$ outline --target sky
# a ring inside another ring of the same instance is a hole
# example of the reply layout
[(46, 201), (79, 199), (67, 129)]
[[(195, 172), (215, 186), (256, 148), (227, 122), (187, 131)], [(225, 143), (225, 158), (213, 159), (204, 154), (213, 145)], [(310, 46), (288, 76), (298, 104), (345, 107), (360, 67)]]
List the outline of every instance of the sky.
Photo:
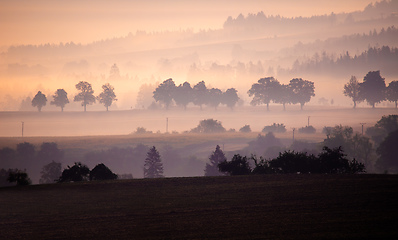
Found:
[(145, 1), (137, 0), (127, 0), (107, 1), (103, 0), (91, 1), (72, 0), (68, 1), (52, 0), (39, 0), (35, 1), (25, 0), (0, 0), (0, 49), (11, 45), (28, 44), (64, 43), (71, 41), (84, 44), (109, 38), (126, 36), (130, 32), (134, 33), (138, 30), (143, 30), (148, 32), (169, 30), (192, 29), (196, 31), (203, 29), (220, 29), (228, 16), (236, 17), (241, 13), (245, 15), (262, 11), (267, 15), (280, 15), (286, 17), (307, 16), (363, 10), (368, 4), (375, 1), (363, 0), (303, 0), (299, 1), (289, 0), (248, 0), (244, 1), (234, 0), (226, 0), (214, 1), (210, 0), (194, 1), (172, 0), (168, 1), (158, 0), (149, 0)]

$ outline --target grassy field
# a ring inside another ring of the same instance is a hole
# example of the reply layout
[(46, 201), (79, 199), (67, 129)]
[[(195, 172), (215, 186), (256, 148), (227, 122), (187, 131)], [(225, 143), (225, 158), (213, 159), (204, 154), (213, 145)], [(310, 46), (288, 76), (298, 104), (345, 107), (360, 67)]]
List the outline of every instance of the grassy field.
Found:
[(398, 175), (270, 175), (256, 176), (144, 179), (75, 183), (0, 188), (0, 239), (395, 239), (398, 235), (397, 223), (398, 209), (397, 201), (398, 183)]

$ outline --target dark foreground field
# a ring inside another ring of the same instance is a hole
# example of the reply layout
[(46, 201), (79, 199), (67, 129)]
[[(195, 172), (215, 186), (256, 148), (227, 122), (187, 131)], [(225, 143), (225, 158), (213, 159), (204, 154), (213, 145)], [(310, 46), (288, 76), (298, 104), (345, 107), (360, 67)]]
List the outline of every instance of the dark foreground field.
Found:
[(0, 188), (0, 239), (185, 239), (359, 239), (396, 239), (398, 235), (398, 175), (266, 175), (265, 176), (178, 178), (126, 180), (105, 182), (40, 185), (4, 188)]

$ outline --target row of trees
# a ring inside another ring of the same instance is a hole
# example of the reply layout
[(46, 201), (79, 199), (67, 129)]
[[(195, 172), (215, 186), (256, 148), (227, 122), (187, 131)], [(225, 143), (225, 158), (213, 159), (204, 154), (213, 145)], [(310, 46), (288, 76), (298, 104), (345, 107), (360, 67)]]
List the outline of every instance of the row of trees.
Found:
[(349, 82), (344, 85), (344, 95), (351, 98), (354, 104), (353, 108), (356, 108), (356, 104), (366, 100), (366, 102), (374, 108), (376, 104), (386, 100), (393, 102), (395, 102), (396, 109), (398, 105), (398, 81), (393, 81), (389, 83), (388, 87), (386, 87), (385, 80), (380, 74), (380, 71), (369, 71), (363, 79), (363, 82), (359, 82), (355, 76), (351, 76)]
[(232, 88), (228, 89), (224, 92), (217, 88), (208, 89), (204, 81), (202, 81), (191, 87), (190, 83), (185, 82), (177, 87), (174, 82), (171, 78), (166, 80), (157, 87), (153, 93), (153, 97), (156, 101), (164, 105), (167, 110), (173, 101), (178, 105), (182, 106), (185, 110), (188, 104), (191, 103), (198, 106), (202, 109), (202, 105), (208, 105), (216, 109), (220, 104), (224, 104), (232, 109), (236, 105), (239, 100), (236, 89)]
[[(95, 103), (97, 100), (106, 107), (107, 112), (110, 105), (111, 106), (114, 101), (117, 101), (116, 95), (114, 92), (114, 87), (107, 83), (102, 86), (103, 91), (96, 97), (94, 96), (94, 92), (92, 88), (91, 84), (85, 81), (81, 81), (75, 85), (76, 89), (80, 92), (74, 97), (74, 101), (81, 102), (82, 106), (84, 107), (84, 111), (86, 111), (86, 106)], [(65, 105), (69, 103), (69, 98), (68, 100), (67, 92), (63, 89), (57, 89), (53, 96), (53, 101), (50, 102), (50, 104), (61, 108), (62, 112), (65, 106)], [(46, 106), (47, 100), (46, 95), (39, 91), (32, 100), (32, 106), (37, 108), (40, 113), (42, 107)]]
[(218, 145), (217, 145), (216, 149), (210, 157), (210, 163), (206, 165), (205, 172), (205, 176), (234, 175), (263, 174), (288, 173), (324, 173), (328, 174), (345, 173), (352, 173), (350, 174), (365, 172), (365, 165), (354, 160), (348, 160), (340, 147), (332, 149), (324, 147), (322, 152), (317, 156), (303, 152), (286, 151), (282, 153), (279, 153), (279, 156), (271, 160), (267, 160), (261, 157), (259, 159), (253, 155), (249, 158), (235, 153), (231, 161), (227, 161), (226, 157)]
[(295, 78), (290, 81), (289, 84), (281, 84), (278, 80), (273, 77), (266, 77), (258, 80), (258, 82), (253, 84), (251, 88), (248, 92), (248, 95), (253, 98), (251, 102), (252, 105), (256, 105), (267, 104), (267, 110), (269, 110), (269, 106), (270, 102), (278, 103), (283, 105), (283, 109), (285, 110), (285, 104), (295, 104), (300, 103), (301, 109), (303, 109), (304, 104), (310, 101), (311, 97), (315, 96), (314, 89), (315, 91), (314, 82), (313, 82), (299, 78)]

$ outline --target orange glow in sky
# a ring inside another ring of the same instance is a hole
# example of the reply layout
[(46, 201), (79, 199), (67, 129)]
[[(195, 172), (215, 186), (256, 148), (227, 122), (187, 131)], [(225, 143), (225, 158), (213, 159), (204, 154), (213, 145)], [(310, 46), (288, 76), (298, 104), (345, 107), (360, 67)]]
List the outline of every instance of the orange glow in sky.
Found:
[(220, 29), (228, 16), (235, 17), (241, 13), (245, 15), (262, 11), (267, 15), (279, 15), (287, 17), (321, 15), (325, 14), (357, 11), (362, 10), (373, 1), (363, 0), (346, 0), (342, 1), (314, 0), (293, 1), (289, 0), (271, 0), (267, 1), (255, 0), (240, 1), (236, 0), (230, 0), (212, 1), (208, 0), (200, 1), (190, 1), (174, 0), (170, 1), (152, 0), (147, 1), (131, 0), (107, 1), (103, 0), (97, 1), (59, 1), (43, 0), (33, 1), (25, 0), (17, 1), (5, 0), (0, 2), (0, 30), (1, 34), (0, 47), (22, 44), (38, 44), (67, 42), (71, 41), (84, 44), (103, 39), (125, 36), (130, 32), (134, 33), (138, 30), (144, 30), (148, 32), (168, 30), (191, 29), (197, 31), (201, 29)]

